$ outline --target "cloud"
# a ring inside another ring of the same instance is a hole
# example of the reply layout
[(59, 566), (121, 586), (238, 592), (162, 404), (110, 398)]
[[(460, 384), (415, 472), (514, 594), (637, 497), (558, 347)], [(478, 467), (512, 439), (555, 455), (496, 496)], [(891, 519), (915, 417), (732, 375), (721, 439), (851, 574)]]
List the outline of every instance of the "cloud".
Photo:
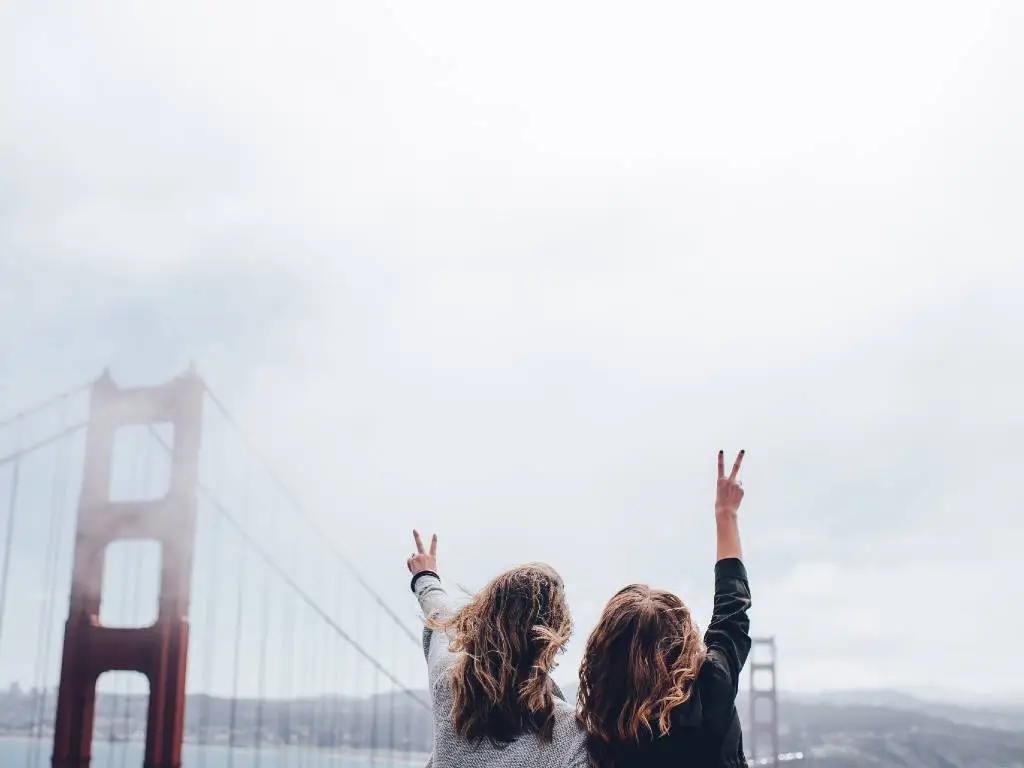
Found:
[(140, 10), (116, 1), (86, 10), (12, 5), (0, 31), (0, 293), (4, 399), (17, 404), (112, 366), (122, 381), (161, 381), (192, 359), (310, 509), (394, 605), (410, 605), (402, 569), (413, 524), (441, 533), (446, 576), (472, 586), (515, 561), (547, 559), (566, 574), (580, 629), (565, 663), (570, 666), (604, 599), (625, 581), (642, 580), (677, 589), (707, 617), (713, 550), (709, 473), (717, 447), (749, 450), (744, 530), (757, 604), (754, 630), (779, 634), (783, 684), (806, 688), (861, 684), (924, 686), (953, 658), (968, 658), (978, 686), (1021, 687), (1002, 651), (977, 652), (992, 625), (1019, 634), (990, 584), (1012, 581), (1011, 562), (1024, 542), (1008, 480), (1020, 459), (1020, 296), (1021, 100), (1006, 74), (1020, 69), (1020, 10), (995, 3), (862, 5), (854, 15), (803, 2), (721, 8), (655, 3), (623, 13), (609, 4), (519, 5), (513, 15), (453, 0), (440, 4), (190, 4)]

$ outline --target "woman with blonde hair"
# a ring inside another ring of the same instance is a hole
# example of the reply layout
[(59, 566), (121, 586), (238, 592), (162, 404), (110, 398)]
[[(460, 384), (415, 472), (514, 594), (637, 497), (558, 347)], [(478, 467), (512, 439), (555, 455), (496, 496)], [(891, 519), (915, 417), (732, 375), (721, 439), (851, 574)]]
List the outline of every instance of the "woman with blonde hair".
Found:
[(424, 641), (434, 718), (434, 742), (429, 768), (586, 768), (585, 736), (574, 712), (550, 677), (557, 656), (571, 637), (572, 623), (561, 578), (551, 567), (539, 564), (516, 567), (497, 576), (462, 608), (456, 610), (441, 584), (437, 569), (437, 536), (433, 536), (427, 551), (418, 532), (413, 531), (417, 549), (406, 563), (412, 577), (411, 587), (419, 601), (425, 620)]
[(681, 766), (703, 768), (746, 766), (740, 724), (735, 706), (740, 674), (751, 648), (748, 613), (751, 601), (738, 530), (737, 513), (744, 492), (736, 478), (745, 452), (739, 452), (729, 476), (724, 475), (724, 454), (719, 451), (716, 505), (717, 550), (713, 615), (702, 640), (687, 605), (676, 594), (636, 584), (625, 587), (610, 600), (588, 640), (580, 670), (579, 720), (587, 732), (587, 750), (592, 768), (644, 768), (648, 766)]

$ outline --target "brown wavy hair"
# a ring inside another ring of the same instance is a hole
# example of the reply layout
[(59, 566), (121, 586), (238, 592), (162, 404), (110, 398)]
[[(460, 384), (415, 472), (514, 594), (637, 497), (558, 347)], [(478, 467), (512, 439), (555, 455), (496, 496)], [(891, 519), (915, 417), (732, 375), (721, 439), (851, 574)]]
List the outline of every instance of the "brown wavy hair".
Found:
[(551, 742), (554, 725), (554, 687), (549, 675), (572, 633), (572, 622), (560, 576), (546, 564), (532, 564), (511, 569), (496, 577), (451, 618), (427, 623), (433, 628), (448, 633), (450, 651), (460, 654), (451, 671), (454, 700), (452, 715), (454, 728), (459, 737), (472, 741), (488, 740), (495, 745), (509, 743), (525, 733), (535, 733), (542, 741)]
[(679, 597), (669, 592), (635, 584), (623, 588), (607, 604), (597, 625), (589, 636), (580, 670), (580, 686), (578, 694), (578, 719), (587, 733), (587, 748), (593, 768), (611, 768), (616, 745), (636, 744), (665, 735), (669, 731), (672, 710), (689, 700), (698, 674), (706, 656), (706, 649), (689, 610)]

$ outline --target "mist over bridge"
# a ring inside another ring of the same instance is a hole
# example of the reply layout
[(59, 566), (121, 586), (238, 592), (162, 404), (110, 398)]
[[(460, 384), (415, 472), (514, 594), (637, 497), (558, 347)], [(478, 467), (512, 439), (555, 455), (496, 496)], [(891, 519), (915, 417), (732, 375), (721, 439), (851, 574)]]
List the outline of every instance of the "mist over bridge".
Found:
[[(0, 496), (4, 541), (0, 571), (0, 685), (9, 688), (0, 699), (0, 750), (23, 746), (2, 764), (62, 768), (143, 763), (147, 768), (191, 766), (421, 765), (430, 746), (430, 704), (423, 673), (419, 628), (384, 601), (262, 456), (223, 403), (191, 369), (160, 386), (120, 388), (106, 372), (95, 381), (21, 411), (0, 423)], [(778, 755), (773, 658), (751, 663), (751, 723), (758, 701), (767, 708), (752, 731), (752, 749)]]

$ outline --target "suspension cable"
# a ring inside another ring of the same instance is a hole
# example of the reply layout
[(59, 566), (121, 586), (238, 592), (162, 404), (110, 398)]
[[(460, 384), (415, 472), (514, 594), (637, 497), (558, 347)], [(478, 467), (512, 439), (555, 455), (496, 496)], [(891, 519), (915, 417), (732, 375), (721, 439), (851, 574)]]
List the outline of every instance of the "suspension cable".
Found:
[[(375, 657), (364, 648), (329, 615), (287, 572), (267, 550), (258, 543), (254, 538), (216, 497), (205, 483), (197, 482), (198, 490), (221, 516), (253, 549), (262, 561), (267, 565), (317, 614), (325, 621), (359, 654), (407, 695), (426, 709), (430, 709), (430, 704), (424, 701), (416, 692), (411, 690), (377, 661)], [(150, 431), (164, 449), (170, 451), (172, 447), (150, 426)]]
[(204, 383), (204, 390), (228, 424), (232, 426), (252, 455), (260, 461), (271, 480), (283, 494), (290, 504), (305, 520), (334, 556), (386, 614), (400, 627), (408, 638), (419, 647), (421, 639), (406, 625), (404, 621), (383, 599), (362, 576), (355, 564), (345, 555), (304, 507), (297, 495), (276, 471), (258, 446), (247, 434), (236, 419), (231, 415), (226, 406)]
[(21, 422), (27, 417), (36, 413), (44, 410), (60, 402), (65, 402), (70, 398), (84, 391), (93, 385), (94, 381), (88, 381), (72, 389), (59, 393), (25, 408), (0, 420), (0, 428), (6, 427), (16, 422)]
[(0, 456), (0, 466), (15, 462), (36, 451), (69, 436), (86, 427), (89, 422), (83, 421), (71, 425), (49, 436), (5, 455)]
[(278, 574), (306, 604), (348, 642), (350, 646), (382, 674), (395, 684), (401, 687), (406, 694), (425, 708), (429, 709), (430, 705), (408, 688), (397, 678), (379, 663), (376, 658), (358, 643), (325, 612), (316, 602), (285, 570), (281, 565), (242, 528), (235, 517), (218, 501), (210, 493), (204, 484), (200, 484), (199, 489), (220, 513), (232, 528), (238, 532), (254, 550), (258, 556)]

